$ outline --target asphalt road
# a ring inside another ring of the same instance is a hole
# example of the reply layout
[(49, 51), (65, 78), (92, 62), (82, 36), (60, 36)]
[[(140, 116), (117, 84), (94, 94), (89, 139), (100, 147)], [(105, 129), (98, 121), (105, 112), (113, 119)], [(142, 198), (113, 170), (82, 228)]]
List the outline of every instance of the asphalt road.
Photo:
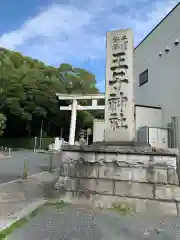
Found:
[(175, 240), (180, 239), (180, 218), (173, 218), (164, 220), (164, 222), (159, 220), (146, 219), (138, 217), (126, 216), (122, 216), (119, 214), (105, 211), (95, 210), (73, 206), (67, 206), (62, 209), (58, 209), (54, 206), (48, 206), (41, 210), (38, 215), (31, 219), (20, 228), (15, 230), (13, 233), (8, 236), (8, 240), (30, 240), (34, 239), (43, 240)]
[[(0, 159), (0, 183), (6, 182), (14, 180), (23, 176), (24, 163), (24, 159), (27, 158), (28, 174), (30, 175), (42, 172), (48, 170), (50, 161), (50, 154), (39, 153), (29, 152), (31, 151), (25, 152), (19, 151), (15, 151), (11, 153), (12, 158)], [(55, 168), (59, 167), (60, 163), (60, 161), (57, 156), (53, 156), (53, 168)], [(6, 155), (9, 153), (4, 153), (2, 154)]]

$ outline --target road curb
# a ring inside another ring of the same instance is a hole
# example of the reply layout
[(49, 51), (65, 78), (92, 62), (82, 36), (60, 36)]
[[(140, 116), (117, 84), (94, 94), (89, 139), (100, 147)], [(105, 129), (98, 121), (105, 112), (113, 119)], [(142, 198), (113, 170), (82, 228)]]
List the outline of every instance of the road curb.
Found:
[[(3, 234), (10, 230), (11, 226), (23, 219), (27, 217), (35, 210), (48, 202), (48, 198), (44, 197), (46, 195), (42, 194), (42, 196), (37, 197), (37, 195), (35, 196), (25, 204), (23, 205), (20, 204), (20, 207), (15, 210), (15, 211), (10, 213), (10, 212), (0, 218), (0, 234)], [(13, 192), (17, 190), (14, 190), (15, 185), (21, 183), (31, 182), (31, 180), (39, 183), (39, 181), (46, 182), (46, 178), (49, 178), (49, 174), (51, 175), (55, 175), (52, 173), (50, 173), (46, 171), (44, 172), (38, 173), (28, 176), (27, 179), (19, 179), (21, 178), (12, 181), (0, 184), (0, 189), (2, 190), (1, 192), (9, 193), (9, 189)], [(18, 190), (19, 191), (22, 189)], [(11, 189), (12, 187), (12, 191)], [(1, 204), (1, 200), (0, 202)]]
[(50, 173), (46, 171), (43, 172), (34, 174), (28, 176), (27, 179), (19, 178), (18, 178), (14, 180), (2, 183), (0, 183), (0, 187), (2, 186), (6, 186), (5, 185), (18, 182), (27, 181), (27, 180), (33, 178), (31, 177), (35, 177), (46, 173)]
[(24, 207), (18, 211), (1, 220), (0, 221), (0, 232), (1, 232), (12, 226), (15, 223), (26, 217), (29, 217), (27, 216), (36, 209), (42, 206), (49, 201), (45, 199), (40, 199), (35, 201), (34, 201), (28, 204)]

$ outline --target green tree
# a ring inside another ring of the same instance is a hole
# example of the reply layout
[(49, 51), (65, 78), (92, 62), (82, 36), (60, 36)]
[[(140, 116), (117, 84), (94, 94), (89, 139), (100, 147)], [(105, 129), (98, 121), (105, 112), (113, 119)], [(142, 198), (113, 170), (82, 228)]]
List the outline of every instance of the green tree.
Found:
[(6, 118), (1, 112), (0, 115), (0, 136), (2, 136), (6, 127), (5, 121), (6, 123)]
[[(59, 111), (60, 104), (66, 105), (71, 103), (67, 101), (60, 103), (56, 96), (56, 93), (81, 93), (85, 94), (98, 93), (98, 89), (96, 87), (96, 81), (94, 75), (83, 69), (79, 68), (75, 68), (71, 65), (67, 63), (63, 63), (58, 67), (49, 66), (42, 62), (22, 55), (20, 53), (1, 48), (0, 51), (0, 107), (1, 111), (7, 118), (4, 136), (14, 137), (35, 136), (39, 136), (41, 128), (43, 124), (43, 132), (45, 132), (47, 136), (59, 136), (62, 128), (64, 137), (68, 137), (69, 132), (70, 114), (68, 111)], [(82, 127), (90, 127), (93, 120), (93, 113), (89, 112), (79, 112), (78, 117), (77, 131)], [(82, 104), (87, 104), (87, 101), (79, 103)]]

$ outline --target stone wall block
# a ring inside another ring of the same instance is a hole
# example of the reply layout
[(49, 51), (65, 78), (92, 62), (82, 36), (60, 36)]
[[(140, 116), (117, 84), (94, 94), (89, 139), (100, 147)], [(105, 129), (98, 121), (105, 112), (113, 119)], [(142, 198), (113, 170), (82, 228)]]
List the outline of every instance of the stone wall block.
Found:
[(119, 162), (128, 162), (128, 159), (127, 161), (128, 157), (126, 154), (117, 154), (117, 156), (116, 161)]
[(147, 170), (144, 168), (133, 168), (132, 166), (131, 171), (131, 177), (132, 181), (143, 182), (147, 182)]
[(61, 176), (61, 183), (59, 183), (60, 187), (62, 188), (62, 187), (67, 191), (90, 191), (94, 192), (96, 187), (96, 181), (93, 179), (88, 179), (72, 178), (64, 177), (64, 179), (63, 180)]
[(61, 163), (60, 170), (60, 175), (63, 176), (76, 177), (77, 173), (76, 168), (76, 164), (74, 163), (63, 163), (62, 165)]
[(93, 162), (91, 163), (96, 162), (96, 157), (95, 153), (91, 152), (84, 152), (86, 153), (81, 152), (81, 158), (84, 159), (85, 162)]
[(178, 180), (178, 176), (176, 170), (177, 169), (169, 168), (167, 170), (167, 182), (170, 184), (177, 184), (178, 186), (179, 181)]
[(180, 216), (180, 203), (176, 203), (177, 211), (177, 215)]
[(127, 181), (131, 181), (132, 179), (132, 168), (128, 167), (125, 168), (117, 166), (118, 167), (115, 167), (113, 172), (112, 175), (114, 179), (124, 181), (122, 180)]
[(155, 190), (155, 198), (161, 200), (168, 200), (175, 201), (173, 200), (180, 201), (180, 187), (171, 185), (156, 185)]
[(75, 169), (75, 173), (74, 175), (78, 177), (93, 178), (97, 178), (98, 176), (98, 168), (100, 167), (94, 164), (87, 163), (83, 163), (81, 164), (77, 164)]
[(62, 164), (60, 167), (60, 175), (64, 176), (77, 177), (93, 178), (97, 178), (98, 176), (98, 168), (99, 166), (88, 163), (83, 163), (77, 164), (79, 163), (71, 163), (69, 164)]
[(153, 165), (152, 164), (150, 165), (146, 168), (146, 174), (147, 180), (148, 182), (152, 182), (153, 184), (155, 177), (155, 173)]
[(114, 154), (106, 153), (105, 156), (105, 162), (116, 162), (117, 160), (117, 156), (114, 152)]
[(64, 179), (64, 184), (63, 182), (64, 186), (63, 186), (66, 191), (75, 191), (76, 189), (76, 181), (75, 180), (77, 179), (66, 177)]
[(136, 165), (143, 166), (148, 165), (149, 163), (149, 156), (147, 155), (137, 155), (131, 154), (133, 155), (129, 154), (128, 155), (126, 154), (118, 154), (117, 157), (117, 161), (120, 166), (124, 164), (125, 163), (127, 164), (125, 165), (138, 166)]
[(148, 198), (153, 199), (153, 186), (152, 184), (140, 183), (126, 182), (122, 182), (116, 181), (115, 184), (115, 195), (125, 196), (132, 197)]
[(64, 176), (68, 176), (69, 174), (69, 164), (65, 163), (63, 164), (61, 164), (60, 167), (60, 175)]
[(105, 154), (103, 153), (95, 153), (95, 158), (96, 162), (103, 162), (105, 159)]
[(111, 166), (103, 165), (105, 166), (100, 166), (99, 171), (99, 178), (103, 178), (102, 179), (106, 178), (113, 179), (113, 174), (114, 170), (112, 166)]
[(159, 166), (157, 165), (162, 166), (162, 165), (167, 166), (168, 169), (168, 166), (170, 166), (174, 168), (176, 168), (176, 157), (174, 156), (175, 157), (169, 156), (154, 156), (153, 159), (153, 163), (157, 166)]
[(79, 152), (63, 151), (61, 153), (61, 163), (69, 163), (75, 161), (73, 160), (78, 161), (80, 159), (81, 153)]
[(77, 191), (89, 191), (94, 192), (96, 188), (96, 180), (92, 179), (82, 179), (78, 178), (80, 179), (76, 178), (78, 179), (74, 179), (74, 190)]
[(128, 167), (120, 167), (114, 164), (110, 165), (112, 166), (101, 166), (99, 169), (99, 178), (114, 179), (114, 180), (131, 181), (132, 179), (132, 168)]
[(147, 168), (147, 181), (153, 183), (162, 183), (167, 184), (167, 168), (165, 168), (158, 166), (157, 167), (152, 164), (150, 164)]
[(178, 186), (174, 186), (174, 199), (179, 202), (180, 202), (180, 187)]
[(113, 194), (113, 190), (114, 186), (113, 180), (103, 180), (99, 179), (97, 180), (96, 191), (97, 193), (106, 194)]
[(148, 155), (136, 155), (132, 154), (134, 155), (129, 154), (128, 156), (127, 154), (127, 162), (132, 165), (138, 165), (136, 164), (140, 165), (144, 166), (142, 165), (148, 165), (149, 163), (149, 159), (150, 159)]
[(159, 183), (167, 183), (167, 169), (161, 168), (155, 168), (154, 171), (154, 181), (152, 182)]
[(77, 176), (76, 165), (75, 163), (69, 163), (67, 166), (66, 164), (62, 167), (64, 168), (64, 172), (65, 176), (74, 177), (76, 177)]

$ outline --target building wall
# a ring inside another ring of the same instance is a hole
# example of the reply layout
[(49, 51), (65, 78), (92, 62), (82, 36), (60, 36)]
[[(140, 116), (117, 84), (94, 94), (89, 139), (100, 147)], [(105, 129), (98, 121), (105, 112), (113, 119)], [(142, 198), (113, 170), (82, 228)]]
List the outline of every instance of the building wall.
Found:
[[(178, 24), (180, 20), (180, 3), (161, 24), (135, 49), (135, 100), (136, 104), (151, 105), (157, 106), (160, 105), (163, 110), (163, 127), (167, 127), (167, 123), (170, 122), (171, 116), (180, 116), (180, 109), (179, 105), (180, 101), (180, 43), (175, 47), (174, 42), (178, 37), (180, 40), (180, 25)], [(146, 70), (148, 68), (148, 82), (143, 85), (139, 87), (139, 74)], [(170, 50), (167, 54), (165, 51), (166, 46), (168, 46)], [(162, 52), (162, 57), (159, 56), (159, 52)]]
[(146, 106), (140, 105), (136, 105), (135, 108), (135, 118), (136, 132), (140, 127), (144, 126), (155, 127), (162, 127), (162, 109), (157, 107)]
[[(162, 112), (161, 108), (139, 105), (136, 105), (135, 108), (135, 120), (136, 134), (138, 129), (139, 128), (144, 126), (155, 127), (162, 127)], [(93, 123), (93, 142), (99, 141), (103, 141), (104, 139), (104, 120), (96, 119), (95, 119)]]

